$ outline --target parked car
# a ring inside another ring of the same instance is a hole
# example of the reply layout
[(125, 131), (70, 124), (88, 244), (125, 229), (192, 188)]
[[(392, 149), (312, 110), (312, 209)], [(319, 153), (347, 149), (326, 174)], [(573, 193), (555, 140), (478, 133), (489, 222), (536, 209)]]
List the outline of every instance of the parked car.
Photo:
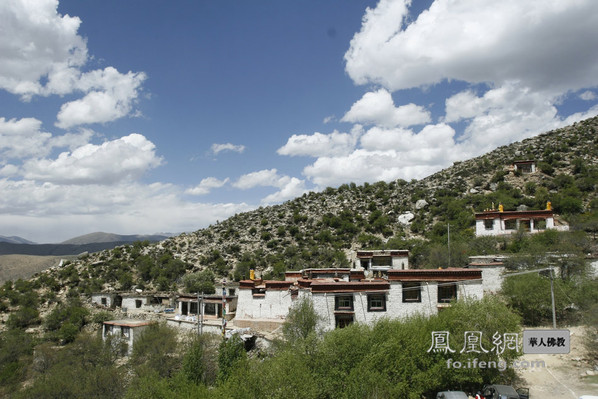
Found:
[(529, 399), (529, 388), (520, 388), (517, 390), (510, 386), (504, 385), (488, 385), (483, 388), (482, 394), (485, 399)]
[(436, 399), (468, 399), (468, 396), (462, 391), (444, 391), (442, 392), (438, 392), (436, 396)]

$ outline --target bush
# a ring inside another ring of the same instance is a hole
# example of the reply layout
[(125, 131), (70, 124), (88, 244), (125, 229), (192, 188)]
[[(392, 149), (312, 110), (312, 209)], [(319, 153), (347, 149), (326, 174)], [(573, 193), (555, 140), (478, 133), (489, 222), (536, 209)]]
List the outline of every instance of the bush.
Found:
[(312, 301), (308, 298), (302, 298), (297, 300), (289, 310), (289, 311), (282, 328), (283, 335), (286, 340), (291, 343), (306, 339), (311, 334), (316, 333), (317, 326), (320, 320), (318, 313), (316, 312)]

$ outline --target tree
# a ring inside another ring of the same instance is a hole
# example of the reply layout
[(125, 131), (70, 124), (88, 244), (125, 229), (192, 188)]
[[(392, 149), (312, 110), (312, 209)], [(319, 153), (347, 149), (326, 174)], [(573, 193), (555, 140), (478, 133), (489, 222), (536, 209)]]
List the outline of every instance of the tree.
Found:
[(138, 375), (145, 374), (151, 370), (155, 371), (162, 377), (170, 377), (178, 369), (180, 362), (177, 342), (176, 331), (165, 324), (154, 323), (147, 327), (141, 334), (138, 340), (135, 341), (131, 358), (131, 362), (136, 368)]
[(218, 372), (218, 381), (225, 383), (229, 376), (238, 365), (242, 361), (246, 359), (246, 354), (243, 341), (238, 334), (234, 334), (228, 339), (223, 340), (219, 347), (218, 360), (219, 371)]
[(185, 275), (183, 279), (183, 283), (185, 287), (186, 292), (190, 293), (194, 293), (213, 294), (215, 291), (214, 283), (215, 279), (214, 273), (208, 269), (203, 270), (205, 271)]
[(299, 340), (305, 340), (311, 334), (316, 332), (317, 326), (320, 320), (320, 317), (315, 310), (312, 300), (310, 298), (304, 297), (296, 301), (290, 309), (282, 328), (284, 338), (289, 342), (295, 342)]

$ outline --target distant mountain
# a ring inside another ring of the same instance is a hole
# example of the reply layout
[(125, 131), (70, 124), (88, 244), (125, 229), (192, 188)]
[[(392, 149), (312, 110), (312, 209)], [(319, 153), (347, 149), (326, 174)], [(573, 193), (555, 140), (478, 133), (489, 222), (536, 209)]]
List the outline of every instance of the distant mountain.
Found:
[(21, 237), (15, 236), (11, 236), (9, 237), (0, 235), (0, 242), (6, 243), (19, 244), (35, 244), (37, 243), (28, 240)]
[(112, 249), (118, 246), (129, 244), (136, 241), (159, 242), (169, 237), (158, 235), (121, 235), (101, 232), (97, 232), (73, 238), (58, 244), (46, 244), (24, 243), (13, 241), (9, 242), (0, 240), (0, 255), (19, 254), (25, 255), (48, 256), (76, 255), (87, 252), (92, 253), (108, 249)]
[(92, 233), (72, 238), (59, 244), (79, 245), (83, 245), (97, 243), (125, 242), (146, 241), (153, 242), (162, 241), (170, 236), (164, 235), (123, 235), (101, 232)]

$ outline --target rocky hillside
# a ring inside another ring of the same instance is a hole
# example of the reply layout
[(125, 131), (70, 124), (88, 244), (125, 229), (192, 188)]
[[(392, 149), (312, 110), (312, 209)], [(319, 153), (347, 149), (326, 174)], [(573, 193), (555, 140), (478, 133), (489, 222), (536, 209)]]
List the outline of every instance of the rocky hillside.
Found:
[[(210, 269), (217, 278), (246, 278), (250, 267), (269, 278), (281, 277), (284, 271), (309, 267), (348, 266), (352, 250), (363, 248), (402, 247), (416, 251), (420, 242), (446, 242), (447, 223), (451, 224), (451, 239), (466, 241), (473, 238), (474, 213), (502, 203), (507, 211), (523, 206), (529, 209), (543, 209), (549, 199), (555, 210), (571, 223), (581, 225), (587, 216), (596, 214), (598, 179), (598, 118), (592, 118), (562, 129), (554, 130), (524, 141), (501, 147), (480, 157), (461, 162), (421, 180), (380, 182), (358, 186), (350, 183), (318, 193), (311, 193), (279, 205), (264, 207), (235, 216), (204, 229), (170, 238), (152, 245), (129, 245), (91, 255), (49, 275), (83, 292), (109, 288), (129, 289), (133, 287), (167, 289), (181, 283), (183, 274)], [(535, 160), (539, 171), (532, 174), (522, 174), (513, 170), (512, 165), (515, 160)]]

